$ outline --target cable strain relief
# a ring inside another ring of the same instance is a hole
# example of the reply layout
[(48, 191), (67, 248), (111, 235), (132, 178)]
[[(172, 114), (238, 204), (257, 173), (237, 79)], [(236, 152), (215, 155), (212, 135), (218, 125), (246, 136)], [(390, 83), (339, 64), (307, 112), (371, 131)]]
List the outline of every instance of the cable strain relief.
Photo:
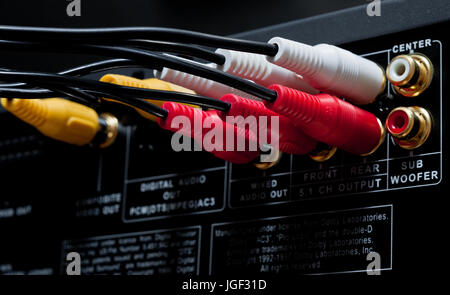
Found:
[(107, 74), (102, 77), (99, 81), (103, 82), (110, 83), (122, 86), (140, 88), (145, 88), (150, 89), (149, 85), (142, 80), (131, 77), (125, 76), (118, 74)]
[(278, 45), (278, 53), (274, 56), (267, 56), (266, 59), (270, 62), (289, 70), (302, 75), (304, 77), (311, 76), (321, 68), (322, 59), (317, 50), (313, 46), (278, 37), (274, 37), (269, 42)]
[(159, 72), (157, 77), (162, 80), (170, 82), (193, 90), (197, 93), (201, 95), (206, 95), (211, 93), (211, 89), (214, 82), (210, 80), (197, 76), (186, 73), (168, 68), (164, 68), (163, 70)]
[(225, 56), (226, 60), (224, 65), (217, 66), (217, 69), (221, 70), (225, 72), (239, 76), (248, 79), (252, 80), (259, 84), (264, 85), (264, 81), (271, 73), (272, 68), (270, 63), (268, 63), (262, 55), (255, 54), (224, 49), (217, 49), (216, 52), (221, 54)]
[(319, 108), (320, 103), (317, 97), (304, 92), (280, 85), (275, 84), (268, 87), (268, 88), (277, 92), (277, 98), (274, 102), (264, 101), (265, 106), (273, 111), (290, 119), (294, 125), (300, 125), (307, 124), (315, 119), (316, 113)]
[(197, 76), (175, 70), (167, 68), (165, 68), (161, 71), (157, 71), (156, 76), (160, 79), (190, 89), (196, 92), (197, 94), (215, 98), (219, 98), (226, 94), (230, 93), (247, 98), (258, 100), (261, 100), (249, 94), (244, 92), (220, 83)]
[(233, 116), (241, 116), (245, 118), (249, 116), (253, 116), (257, 117), (262, 116), (277, 116), (276, 113), (266, 108), (263, 102), (253, 100), (246, 98), (233, 94), (227, 94), (221, 97), (222, 101), (230, 103), (231, 106), (228, 112), (220, 114), (224, 117), (224, 115)]
[(16, 98), (12, 99), (2, 98), (1, 101), (2, 106), (17, 117), (27, 123), (35, 127), (39, 127), (43, 125), (47, 118), (48, 110), (48, 106), (43, 100), (39, 99), (20, 99)]
[(274, 83), (282, 84), (286, 86), (316, 94), (318, 91), (306, 82), (303, 77), (285, 68), (279, 66), (273, 63), (268, 62), (264, 56), (256, 54), (235, 51), (223, 49), (219, 49), (215, 51), (227, 57), (224, 65), (216, 66), (216, 68), (225, 72), (233, 74), (252, 81), (263, 86), (268, 86)]
[[(158, 123), (160, 127), (164, 129), (169, 130), (176, 132), (183, 128), (187, 128), (187, 126), (183, 126), (183, 124), (178, 124), (176, 127), (172, 124), (181, 122), (173, 121), (177, 118), (182, 116), (188, 119), (192, 127), (196, 118), (200, 118), (201, 121), (203, 117), (202, 110), (197, 108), (193, 108), (189, 106), (174, 102), (165, 102), (161, 107), (167, 110), (168, 114), (166, 118), (158, 118)], [(193, 127), (189, 129), (194, 129)]]

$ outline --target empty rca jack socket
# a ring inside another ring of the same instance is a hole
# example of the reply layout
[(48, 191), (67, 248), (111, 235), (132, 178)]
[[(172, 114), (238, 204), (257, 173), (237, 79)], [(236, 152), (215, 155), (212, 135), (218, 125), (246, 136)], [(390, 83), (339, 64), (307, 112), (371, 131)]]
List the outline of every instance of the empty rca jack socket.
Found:
[(391, 111), (386, 120), (386, 127), (388, 131), (393, 137), (395, 142), (401, 147), (408, 150), (416, 149), (425, 143), (431, 133), (432, 125), (432, 118), (430, 114), (426, 109), (416, 106), (410, 107), (398, 107)]
[(433, 66), (430, 60), (425, 55), (418, 53), (412, 53), (414, 54), (400, 55), (394, 58), (388, 66), (387, 69), (387, 78), (393, 85), (396, 92), (405, 97), (415, 97), (419, 95), (429, 87), (433, 77)]

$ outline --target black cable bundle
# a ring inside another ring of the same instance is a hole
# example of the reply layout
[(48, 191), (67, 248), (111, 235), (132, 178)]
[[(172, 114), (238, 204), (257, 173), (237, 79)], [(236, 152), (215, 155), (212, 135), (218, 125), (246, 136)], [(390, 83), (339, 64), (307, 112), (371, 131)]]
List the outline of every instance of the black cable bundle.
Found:
[(195, 63), (166, 54), (179, 54), (222, 65), (226, 59), (222, 55), (192, 44), (211, 47), (218, 47), (269, 55), (274, 55), (278, 51), (275, 44), (242, 40), (176, 29), (144, 27), (73, 29), (6, 26), (0, 26), (0, 50), (29, 53), (33, 52), (83, 54), (106, 56), (115, 58), (85, 65), (54, 74), (38, 72), (22, 72), (11, 70), (0, 70), (0, 80), (8, 83), (0, 84), (0, 95), (4, 97), (37, 98), (50, 97), (56, 95), (78, 99), (82, 103), (94, 103), (100, 97), (114, 97), (118, 100), (149, 112), (160, 117), (167, 115), (166, 111), (141, 99), (166, 100), (194, 104), (207, 108), (212, 108), (225, 111), (229, 108), (228, 104), (212, 98), (182, 93), (120, 86), (78, 77), (99, 71), (134, 66), (154, 69), (169, 68), (216, 81), (269, 101), (276, 100), (276, 92), (244, 79), (201, 64)]

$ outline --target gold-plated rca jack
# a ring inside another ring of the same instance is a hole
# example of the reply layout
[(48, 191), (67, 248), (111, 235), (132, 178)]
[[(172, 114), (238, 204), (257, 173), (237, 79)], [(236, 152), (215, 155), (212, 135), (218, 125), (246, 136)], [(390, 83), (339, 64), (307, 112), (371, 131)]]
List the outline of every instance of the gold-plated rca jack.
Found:
[[(267, 155), (265, 159), (266, 161), (261, 161), (262, 157), (261, 156), (258, 158), (252, 163), (255, 168), (262, 170), (266, 170), (273, 167), (279, 163), (281, 159), (283, 153), (281, 151), (274, 149), (270, 145), (266, 145), (267, 153)], [(267, 160), (269, 160), (271, 161), (267, 161)]]
[(337, 147), (332, 146), (322, 143), (319, 142), (316, 148), (307, 155), (313, 160), (317, 162), (324, 162), (328, 160), (334, 156), (337, 150)]
[(406, 97), (415, 97), (419, 95), (428, 88), (432, 80), (434, 71), (432, 63), (425, 55), (418, 53), (412, 53), (414, 54), (400, 55), (391, 60), (391, 61), (387, 68), (386, 74), (388, 79), (393, 85), (396, 92)]
[(426, 109), (416, 106), (410, 107), (398, 107), (391, 111), (386, 120), (386, 128), (393, 137), (396, 144), (405, 149), (410, 150), (417, 148), (424, 144), (430, 135), (432, 127), (432, 118), (430, 113)]
[(113, 115), (109, 113), (103, 113), (99, 115), (99, 121), (100, 127), (95, 140), (92, 142), (101, 148), (105, 148), (109, 146), (114, 143), (118, 134), (119, 130), (119, 122), (117, 118)]

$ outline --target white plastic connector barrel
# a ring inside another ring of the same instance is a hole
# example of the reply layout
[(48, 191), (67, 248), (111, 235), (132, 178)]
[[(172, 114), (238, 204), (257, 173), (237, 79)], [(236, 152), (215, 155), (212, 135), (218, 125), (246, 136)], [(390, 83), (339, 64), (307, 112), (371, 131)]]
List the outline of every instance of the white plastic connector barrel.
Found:
[(299, 75), (287, 69), (268, 62), (263, 55), (224, 49), (217, 49), (216, 52), (225, 56), (225, 63), (222, 65), (217, 65), (216, 68), (223, 71), (252, 81), (263, 86), (269, 86), (273, 84), (280, 84), (292, 88), (313, 94), (320, 92), (310, 85)]
[(376, 63), (345, 50), (338, 47), (326, 44), (321, 44), (313, 46), (278, 37), (274, 37), (268, 42), (278, 45), (278, 51), (276, 55), (266, 57), (268, 61), (299, 74), (311, 85), (318, 90), (346, 98), (356, 104), (367, 104), (373, 102), (380, 93), (384, 90), (385, 84), (385, 78), (384, 71)]
[(218, 99), (227, 94), (234, 94), (243, 97), (253, 99), (260, 100), (253, 96), (244, 92), (223, 84), (207, 79), (187, 73), (167, 68), (163, 68), (163, 70), (159, 71), (155, 70), (154, 73), (155, 77), (162, 80), (173, 83), (178, 85), (192, 90), (196, 92), (197, 94), (214, 98)]

